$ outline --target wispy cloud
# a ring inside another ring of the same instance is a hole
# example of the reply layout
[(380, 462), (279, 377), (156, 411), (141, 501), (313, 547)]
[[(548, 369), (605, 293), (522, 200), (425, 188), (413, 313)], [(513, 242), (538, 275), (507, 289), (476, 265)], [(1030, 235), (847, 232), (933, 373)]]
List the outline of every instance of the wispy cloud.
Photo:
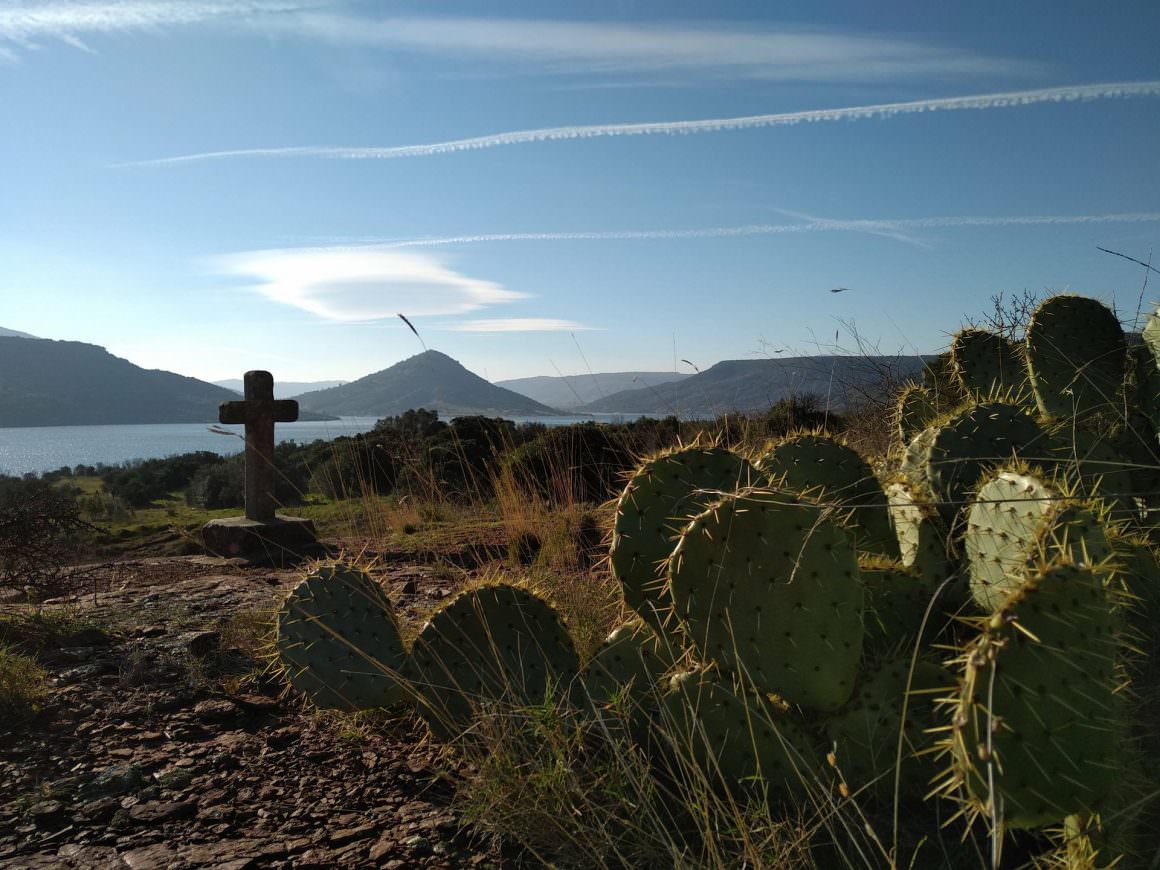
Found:
[(346, 159), (389, 159), (430, 156), (521, 144), (620, 136), (710, 133), (810, 123), (892, 118), (912, 114), (947, 111), (984, 110), (1054, 103), (1133, 98), (1150, 98), (1160, 96), (1160, 80), (1080, 85), (848, 107), (687, 121), (672, 121), (551, 127), (501, 133), (435, 143), (378, 147), (307, 146), (238, 149), (195, 153), (126, 163), (121, 166), (166, 166), (210, 160), (237, 158), (284, 157)]
[(541, 318), (496, 318), (492, 319), (480, 319), (464, 321), (444, 327), (450, 331), (485, 333), (530, 332), (563, 332), (584, 331), (592, 329), (577, 322), (568, 320)]
[(256, 14), (283, 12), (318, 7), (320, 2), (290, 2), (286, 0), (16, 0), (0, 6), (0, 60), (15, 62), (19, 57), (18, 49), (28, 50), (36, 48), (43, 39), (54, 39), (84, 50), (90, 50), (83, 38), (90, 35), (137, 32), (155, 32), (167, 27), (190, 25), (218, 19), (245, 19)]
[(532, 69), (541, 74), (627, 75), (655, 75), (676, 72), (723, 77), (797, 81), (859, 81), (961, 75), (1026, 73), (1036, 68), (1028, 61), (989, 57), (909, 39), (770, 26), (758, 23), (635, 23), (504, 18), (441, 17), (390, 17), (381, 19), (330, 13), (308, 13), (285, 17), (264, 27), (335, 44), (385, 48), (454, 58), (457, 63), (491, 64), (489, 69), (507, 72)]
[(527, 298), (525, 294), (509, 290), (495, 283), (466, 276), (447, 267), (440, 259), (427, 253), (351, 248), (307, 248), (297, 249), (253, 251), (218, 258), (212, 263), (219, 272), (254, 280), (253, 288), (270, 300), (301, 309), (329, 321), (358, 322), (395, 317), (400, 310), (412, 315), (458, 315), (477, 311), (491, 305)]
[(789, 215), (802, 217), (804, 222), (789, 224), (752, 224), (684, 229), (664, 229), (556, 232), (487, 233), (435, 237), (376, 239), (366, 238), (346, 240), (346, 248), (337, 245), (332, 249), (356, 251), (366, 249), (387, 250), (487, 243), (706, 239), (791, 234), (838, 232), (860, 232), (883, 236), (914, 244), (925, 244), (909, 234), (917, 230), (947, 228), (1130, 223), (1160, 222), (1160, 212), (1142, 212), (1077, 215), (940, 216), (902, 218), (834, 219), (779, 209)]

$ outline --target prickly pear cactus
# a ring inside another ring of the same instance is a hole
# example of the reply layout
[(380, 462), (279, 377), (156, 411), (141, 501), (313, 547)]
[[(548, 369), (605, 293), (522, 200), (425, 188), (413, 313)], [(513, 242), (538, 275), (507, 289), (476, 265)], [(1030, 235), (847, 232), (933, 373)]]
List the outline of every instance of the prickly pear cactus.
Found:
[(986, 330), (966, 329), (956, 334), (952, 342), (951, 351), (956, 377), (966, 392), (977, 396), (988, 397), (1020, 389), (1026, 376), (1025, 363), (1019, 350), (1004, 337)]
[(900, 548), (900, 561), (903, 567), (917, 572), (923, 576), (940, 582), (952, 572), (946, 529), (936, 510), (929, 504), (930, 496), (921, 496), (917, 487), (904, 481), (896, 481), (886, 487), (890, 517)]
[[(882, 651), (902, 645), (909, 649), (919, 635), (928, 608), (939, 586), (939, 578), (908, 569), (899, 563), (873, 556), (864, 556), (859, 559), (860, 573), (866, 593), (865, 628), (865, 646), (867, 650)], [(936, 601), (931, 611), (925, 637), (929, 640), (943, 624), (943, 607)]]
[(870, 465), (853, 449), (828, 436), (815, 433), (802, 433), (785, 438), (757, 461), (755, 466), (777, 486), (785, 486), (817, 499), (851, 509), (850, 527), (859, 549), (891, 558), (898, 558), (898, 544), (889, 521), (886, 496)]
[(851, 536), (832, 516), (832, 510), (806, 500), (787, 490), (760, 490), (725, 496), (686, 526), (669, 563), (674, 610), (702, 662), (713, 661), (748, 684), (781, 696), (788, 702), (823, 710), (838, 709), (852, 692), (863, 643), (864, 592)]
[(661, 568), (675, 546), (678, 533), (689, 520), (723, 492), (731, 492), (752, 482), (757, 476), (747, 461), (724, 448), (691, 447), (660, 454), (645, 462), (629, 481), (618, 502), (610, 555), (611, 572), (621, 582), (626, 602), (657, 630), (662, 629), (670, 610), (670, 601)]
[(1072, 813), (1095, 813), (1120, 776), (1117, 760), (1124, 735), (1120, 676), (1117, 664), (1118, 624), (1100, 570), (1061, 562), (1032, 569), (1022, 585), (985, 624), (981, 634), (964, 652), (962, 686), (953, 712), (950, 742), (954, 774), (951, 790), (967, 802), (968, 815), (998, 821), (1005, 828), (1028, 828), (1058, 823)]
[(968, 512), (964, 544), (969, 566), (971, 595), (984, 612), (993, 612), (1022, 584), (1029, 559), (1033, 558), (1034, 544), (1062, 495), (1029, 470), (998, 472), (980, 487)]
[(899, 393), (896, 411), (896, 422), (900, 443), (906, 445), (920, 432), (932, 424), (939, 415), (938, 406), (933, 393), (926, 387), (912, 383), (904, 387)]
[(1043, 481), (1041, 477), (1025, 469), (998, 472), (980, 488), (968, 513), (964, 544), (969, 564), (971, 593), (977, 605), (986, 612), (996, 611), (1023, 583), (1028, 565), (1064, 554), (1076, 562), (1091, 564), (1102, 562), (1110, 553), (1103, 524), (1087, 507), (1065, 498), (1059, 490)]
[(586, 700), (599, 708), (620, 700), (635, 706), (648, 705), (651, 696), (657, 692), (658, 682), (671, 664), (673, 651), (662, 648), (663, 641), (647, 627), (630, 623), (617, 628), (603, 642), (583, 668), (578, 686), (582, 688)]
[(1144, 351), (1135, 351), (1133, 371), (1136, 382), (1136, 395), (1139, 406), (1151, 421), (1154, 428), (1160, 432), (1160, 308), (1149, 316), (1142, 334)]
[(276, 616), (276, 650), (288, 682), (319, 707), (352, 711), (389, 707), (405, 698), (399, 675), (405, 656), (392, 605), (381, 587), (365, 571), (347, 565), (322, 566), (309, 573), (282, 602)]
[(987, 402), (966, 408), (937, 428), (927, 447), (923, 462), (930, 489), (937, 501), (940, 512), (949, 521), (966, 502), (967, 493), (974, 488), (987, 466), (1023, 456), (1038, 457), (1047, 451), (1046, 435), (1025, 410), (1015, 404)]
[[(678, 764), (696, 763), (709, 783), (734, 793), (738, 786), (749, 790), (805, 794), (804, 781), (809, 783), (815, 763), (809, 740), (789, 712), (780, 712), (768, 702), (752, 694), (736, 694), (730, 686), (698, 672), (689, 672), (673, 677), (670, 691), (663, 700), (658, 723), (660, 732), (671, 741)], [(677, 770), (673, 773), (686, 780), (690, 772)]]
[(1026, 350), (1030, 380), (1039, 409), (1045, 415), (1061, 418), (1085, 418), (1095, 412), (1113, 411), (1124, 380), (1125, 370), (1125, 339), (1118, 320), (1108, 308), (1097, 300), (1085, 297), (1062, 295), (1046, 299), (1032, 315), (1026, 334)]
[(826, 731), (836, 757), (836, 766), (851, 792), (866, 790), (879, 801), (887, 801), (894, 794), (896, 762), (901, 748), (902, 768), (899, 784), (903, 796), (922, 797), (928, 789), (928, 783), (939, 770), (929, 753), (922, 758), (916, 755), (933, 747), (935, 741), (929, 731), (937, 725), (936, 700), (954, 690), (954, 676), (938, 664), (919, 658), (911, 670), (911, 654), (888, 655), (865, 668), (854, 696), (844, 708), (827, 722)]
[(1132, 498), (1134, 487), (1132, 467), (1109, 436), (1076, 426), (1070, 426), (1056, 436), (1053, 451), (1058, 471), (1074, 484), (1077, 492), (1087, 498), (1099, 498), (1115, 519), (1130, 520), (1139, 512)]
[(478, 588), (462, 593), (429, 620), (417, 636), (405, 669), (417, 695), (416, 709), (436, 736), (449, 740), (466, 731), (477, 712), (496, 706), (527, 706), (564, 696), (578, 671), (578, 659), (570, 636), (551, 605), (523, 588), (501, 584)]

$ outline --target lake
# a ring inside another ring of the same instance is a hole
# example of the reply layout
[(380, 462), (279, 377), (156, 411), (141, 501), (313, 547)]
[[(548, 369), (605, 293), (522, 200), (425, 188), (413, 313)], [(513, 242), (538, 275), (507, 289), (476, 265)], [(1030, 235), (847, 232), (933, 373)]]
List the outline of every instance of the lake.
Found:
[[(242, 452), (242, 426), (215, 426), (232, 434), (225, 435), (211, 431), (208, 424), (140, 424), (121, 425), (9, 428), (0, 428), (0, 474), (19, 475), (51, 471), (65, 466), (106, 464), (111, 465), (139, 459), (159, 458), (196, 451), (210, 451), (225, 455)], [(275, 431), (277, 441), (293, 440), (302, 443), (362, 433), (372, 429), (377, 418), (344, 417), (336, 421), (315, 421), (278, 424)], [(598, 415), (585, 417), (509, 417), (514, 423), (539, 422), (549, 425), (562, 425), (596, 419), (601, 422), (613, 422), (633, 418), (622, 415)]]

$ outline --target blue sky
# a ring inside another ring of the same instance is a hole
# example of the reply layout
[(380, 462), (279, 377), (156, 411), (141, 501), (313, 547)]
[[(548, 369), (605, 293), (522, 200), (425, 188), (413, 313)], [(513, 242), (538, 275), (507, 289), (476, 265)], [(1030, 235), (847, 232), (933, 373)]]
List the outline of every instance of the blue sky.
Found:
[(356, 378), (421, 350), (394, 313), (408, 314), (428, 342), (490, 379), (587, 370), (672, 369), (676, 356), (701, 366), (783, 348), (802, 354), (853, 346), (846, 323), (884, 351), (932, 351), (996, 292), (1063, 290), (1095, 294), (1134, 312), (1144, 270), (1096, 250), (1099, 245), (1145, 259), (1160, 236), (1160, 58), (1155, 51), (1160, 5), (1149, 3), (826, 3), (551, 2), (427, 3), (224, 0), (83, 2), (0, 0), (0, 326), (101, 345), (141, 365), (217, 380), (264, 367), (286, 380)]

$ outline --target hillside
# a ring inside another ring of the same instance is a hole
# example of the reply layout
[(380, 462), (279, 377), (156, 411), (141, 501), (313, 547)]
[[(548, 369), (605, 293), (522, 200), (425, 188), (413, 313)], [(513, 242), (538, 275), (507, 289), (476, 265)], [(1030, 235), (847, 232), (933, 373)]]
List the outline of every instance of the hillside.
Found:
[(79, 342), (0, 337), (0, 427), (60, 426), (114, 424), (172, 423), (212, 423), (218, 420), (218, 404), (238, 398), (233, 392), (199, 380), (160, 370), (146, 370), (107, 352), (104, 348)]
[(578, 408), (622, 391), (640, 388), (646, 385), (654, 386), (687, 378), (687, 374), (671, 372), (612, 372), (555, 377), (547, 376), (528, 377), (499, 381), (495, 385), (512, 390), (554, 408), (567, 409)]
[(846, 407), (858, 386), (877, 384), (884, 369), (901, 378), (912, 376), (921, 370), (925, 358), (917, 356), (866, 357), (848, 356), (817, 356), (780, 359), (736, 360), (723, 361), (702, 372), (673, 383), (624, 391), (589, 404), (583, 410), (596, 413), (697, 416), (711, 416), (728, 411), (756, 411), (792, 394), (812, 393), (830, 397), (830, 406), (836, 409)]
[[(276, 399), (292, 398), (303, 393), (326, 389), (348, 383), (341, 380), (328, 380), (309, 382), (280, 381), (275, 378), (274, 393)], [(212, 382), (216, 385), (242, 394), (244, 385), (243, 378), (234, 378)]]
[(0, 327), (0, 338), (8, 337), (15, 338), (35, 339), (37, 337), (24, 332)]
[(427, 408), (454, 415), (484, 414), (489, 415), (553, 415), (557, 411), (523, 395), (490, 383), (441, 352), (431, 350), (409, 358), (395, 365), (342, 386), (307, 393), (297, 397), (302, 407), (314, 411), (339, 415), (380, 417), (400, 414), (410, 409)]

